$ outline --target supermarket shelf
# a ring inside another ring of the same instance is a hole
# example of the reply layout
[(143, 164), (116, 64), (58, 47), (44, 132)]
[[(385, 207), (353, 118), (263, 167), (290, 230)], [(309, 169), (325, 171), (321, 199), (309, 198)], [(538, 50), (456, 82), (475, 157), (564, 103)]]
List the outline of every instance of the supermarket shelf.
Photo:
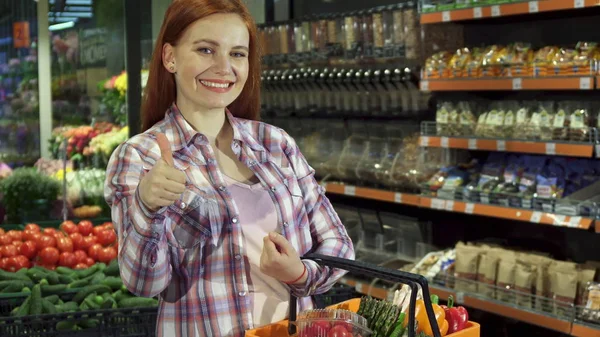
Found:
[[(588, 325), (573, 323), (572, 321), (563, 319), (531, 310), (526, 310), (511, 306), (499, 301), (484, 299), (430, 283), (430, 292), (445, 300), (451, 295), (455, 298), (456, 303), (467, 307), (484, 311), (496, 314), (531, 324), (548, 328), (556, 331), (574, 336), (589, 337), (596, 337), (600, 336), (600, 330)], [(391, 298), (392, 294), (385, 289), (377, 286), (372, 287), (368, 283), (345, 277), (340, 280), (340, 282), (349, 286), (355, 287), (356, 291), (365, 295), (369, 295), (376, 298), (385, 299)]]
[(479, 19), (509, 16), (527, 14), (534, 14), (540, 12), (546, 12), (585, 8), (599, 5), (597, 0), (546, 0), (544, 1), (534, 1), (494, 5), (479, 7), (427, 13), (423, 13), (420, 20), (421, 24), (427, 24)]
[(590, 76), (574, 77), (568, 77), (547, 77), (509, 78), (475, 79), (444, 79), (420, 80), (420, 89), (423, 91), (502, 91), (535, 90), (589, 90), (594, 89), (594, 77)]
[(477, 215), (535, 223), (588, 230), (592, 225), (594, 219), (582, 217), (562, 215), (494, 205), (464, 202), (455, 200), (446, 200), (421, 196), (413, 194), (398, 193), (382, 190), (352, 186), (352, 185), (328, 183), (324, 185), (328, 193), (339, 194), (374, 200), (377, 200), (410, 205), (439, 210)]
[(532, 141), (503, 140), (468, 138), (448, 137), (426, 136), (420, 136), (420, 143), (422, 147), (434, 147), (491, 151), (512, 152), (551, 155), (579, 157), (583, 157), (592, 158), (594, 151), (594, 144), (590, 143), (571, 143)]

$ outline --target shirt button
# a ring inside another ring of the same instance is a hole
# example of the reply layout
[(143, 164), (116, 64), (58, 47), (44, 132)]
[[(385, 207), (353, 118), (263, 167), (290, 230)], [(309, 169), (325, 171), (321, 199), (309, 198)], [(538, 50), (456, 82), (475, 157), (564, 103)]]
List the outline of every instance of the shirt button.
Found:
[(239, 218), (235, 217), (233, 218), (232, 219), (232, 223), (237, 224), (238, 223), (238, 219)]
[(288, 227), (289, 226), (288, 222), (284, 222), (283, 225), (284, 227)]
[(225, 191), (226, 187), (224, 186), (220, 186), (219, 189), (221, 191)]
[(239, 296), (243, 297), (246, 296), (246, 292), (245, 291), (241, 291), (240, 293), (239, 291)]
[(240, 260), (241, 259), (241, 255), (240, 254), (236, 254), (235, 257), (236, 260)]
[(271, 187), (271, 191), (274, 192), (276, 191), (276, 187), (272, 186), (274, 187)]
[(187, 206), (185, 202), (181, 202), (180, 204), (180, 208), (183, 209), (185, 209), (186, 205)]

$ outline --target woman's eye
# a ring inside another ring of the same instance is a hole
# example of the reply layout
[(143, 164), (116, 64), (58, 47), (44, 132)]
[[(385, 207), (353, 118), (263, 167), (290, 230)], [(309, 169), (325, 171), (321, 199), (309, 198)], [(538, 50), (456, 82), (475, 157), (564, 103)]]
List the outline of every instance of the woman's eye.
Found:
[(247, 56), (243, 53), (239, 52), (233, 52), (231, 55), (234, 57), (239, 58), (243, 58)]
[(214, 52), (209, 48), (198, 48), (198, 51), (202, 53), (208, 54), (212, 54)]

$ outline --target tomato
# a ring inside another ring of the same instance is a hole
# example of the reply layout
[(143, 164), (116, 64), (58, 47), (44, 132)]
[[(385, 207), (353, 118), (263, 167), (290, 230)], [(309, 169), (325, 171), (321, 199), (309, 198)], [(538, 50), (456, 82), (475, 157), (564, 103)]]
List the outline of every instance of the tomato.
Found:
[(97, 243), (97, 237), (93, 236), (87, 236), (83, 237), (83, 238), (79, 248), (82, 249), (86, 251), (95, 244)]
[(115, 251), (117, 250), (112, 247), (106, 247), (101, 250), (98, 254), (98, 258), (97, 260), (106, 264), (110, 263), (111, 261), (117, 257), (117, 252)]
[(37, 264), (37, 265), (46, 269), (54, 271), (56, 269), (56, 265), (39, 264)]
[(85, 262), (88, 267), (89, 267), (93, 266), (96, 262), (95, 260), (89, 257), (87, 257)]
[(73, 244), (73, 248), (74, 250), (78, 250), (82, 248), (82, 245), (83, 237), (80, 233), (76, 232), (78, 233), (73, 233), (69, 235), (69, 237), (71, 240)]
[(21, 241), (23, 240), (22, 235), (23, 233), (20, 231), (14, 230), (10, 230), (5, 234), (8, 235), (12, 240), (13, 241), (18, 240), (16, 241)]
[(93, 227), (92, 232), (93, 235), (97, 236), (101, 233), (100, 232), (104, 231), (104, 227), (100, 225), (100, 226)]
[(37, 251), (36, 244), (34, 241), (29, 240), (29, 241), (24, 242), (19, 248), (20, 254), (27, 257), (27, 258), (32, 259), (36, 256)]
[(99, 253), (103, 250), (103, 248), (101, 244), (97, 243), (91, 246), (88, 250), (88, 256), (95, 260), (98, 260)]
[(57, 232), (55, 228), (44, 228), (43, 233), (43, 234), (47, 235), (54, 236), (55, 233)]
[(2, 228), (0, 228), (0, 235), (4, 235), (5, 234), (5, 230)]
[(59, 239), (67, 237), (67, 235), (63, 232), (58, 231), (56, 232), (52, 235), (58, 242)]
[(41, 265), (42, 264), (45, 266), (50, 266), (54, 265), (58, 262), (60, 253), (58, 249), (54, 247), (46, 247), (39, 251), (38, 257), (40, 258)]
[(31, 264), (28, 258), (22, 255), (18, 255), (10, 258), (7, 264), (8, 264), (8, 270), (12, 272), (15, 272), (23, 268), (28, 268), (32, 265)]
[(6, 234), (2, 234), (4, 235), (0, 235), (0, 245), (6, 245), (11, 244), (12, 240), (11, 237)]
[(17, 255), (19, 251), (17, 247), (11, 244), (7, 245), (2, 246), (2, 256), (5, 257), (13, 257)]
[(79, 222), (78, 227), (79, 233), (83, 235), (81, 236), (87, 236), (91, 234), (93, 229), (93, 225), (90, 221), (86, 220), (82, 220), (84, 221)]
[(315, 321), (309, 324), (311, 325), (303, 328), (301, 333), (300, 336), (302, 337), (323, 336), (325, 337), (329, 331), (330, 327), (329, 323), (325, 321)]
[(9, 269), (8, 268), (8, 262), (10, 258), (6, 257), (2, 257), (4, 258), (0, 259), (0, 269), (5, 270)]
[(88, 267), (88, 265), (84, 263), (78, 263), (78, 265), (77, 263), (73, 269), (87, 269)]
[(67, 252), (72, 253), (74, 249), (74, 246), (72, 241), (71, 238), (65, 237), (57, 240), (57, 248), (62, 252)]
[(101, 226), (106, 230), (114, 230), (114, 226), (112, 222), (108, 222), (106, 223), (105, 223)]
[(13, 241), (12, 244), (13, 245), (17, 247), (17, 248), (21, 246), (23, 243), (22, 241)]
[(64, 232), (68, 234), (79, 233), (79, 231), (77, 225), (71, 221), (65, 221), (60, 225), (60, 229)]
[(72, 268), (78, 263), (74, 254), (70, 252), (62, 252), (59, 257), (59, 260), (58, 265), (67, 267)]
[(113, 244), (116, 240), (117, 239), (116, 234), (113, 230), (107, 230), (105, 229), (100, 232), (97, 236), (98, 238), (98, 242), (104, 246), (107, 246)]
[(24, 241), (30, 240), (34, 240), (34, 239), (36, 232), (39, 236), (39, 233), (31, 230), (26, 230), (24, 231), (22, 236)]
[(87, 258), (88, 257), (86, 252), (82, 250), (76, 250), (74, 253), (75, 258), (77, 263), (85, 263), (85, 262)]
[(38, 250), (40, 250), (40, 252), (43, 248), (50, 247), (56, 247), (56, 240), (53, 236), (47, 235), (43, 235), (39, 237), (39, 238), (36, 242)]
[(31, 230), (36, 232), (40, 232), (40, 226), (36, 224), (30, 223), (25, 226), (25, 230)]
[(340, 325), (336, 325), (328, 332), (327, 337), (351, 337), (352, 335), (344, 326)]

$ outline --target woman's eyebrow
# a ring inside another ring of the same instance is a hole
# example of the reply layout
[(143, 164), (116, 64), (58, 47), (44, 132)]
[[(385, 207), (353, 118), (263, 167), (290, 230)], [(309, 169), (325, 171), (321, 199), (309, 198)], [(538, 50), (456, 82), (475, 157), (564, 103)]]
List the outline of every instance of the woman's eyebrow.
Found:
[[(217, 41), (210, 39), (200, 39), (193, 42), (194, 45), (202, 42), (210, 44), (214, 46), (220, 46), (220, 45)], [(242, 49), (246, 51), (249, 51), (249, 48), (245, 46), (240, 45), (232, 48), (233, 49)]]

